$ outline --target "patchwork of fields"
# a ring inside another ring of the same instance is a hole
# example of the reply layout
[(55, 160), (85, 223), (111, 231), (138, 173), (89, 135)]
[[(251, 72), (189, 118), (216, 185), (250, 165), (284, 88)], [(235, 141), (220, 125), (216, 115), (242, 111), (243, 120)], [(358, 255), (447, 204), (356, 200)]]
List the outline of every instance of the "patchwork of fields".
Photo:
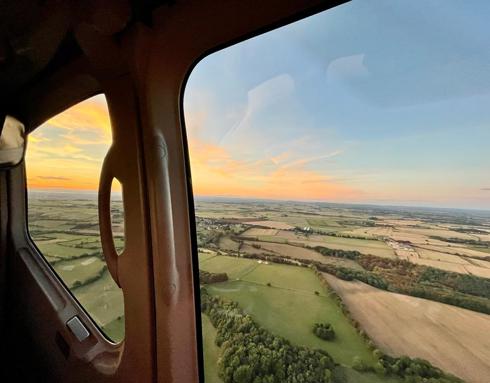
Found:
[[(30, 235), (37, 247), (64, 283), (110, 339), (117, 341), (124, 339), (124, 305), (122, 291), (115, 283), (108, 271), (102, 252), (99, 234), (98, 213), (95, 195), (77, 195), (49, 193), (37, 193), (29, 197), (29, 210), (28, 221)], [(117, 200), (112, 202), (113, 206), (112, 217), (116, 249), (122, 250), (124, 246), (123, 231), (123, 221), (122, 202)]]
[[(376, 364), (376, 357), (350, 322), (349, 315), (366, 331), (374, 345), (389, 355), (427, 359), (435, 365), (470, 382), (483, 382), (482, 377), (489, 375), (490, 360), (486, 346), (487, 341), (477, 334), (488, 331), (489, 315), (429, 300), (391, 293), (357, 282), (346, 282), (328, 274), (328, 283), (336, 290), (351, 314), (344, 315), (335, 299), (328, 294), (313, 271), (300, 265), (312, 265), (345, 275), (351, 273), (354, 278), (379, 278), (388, 280), (388, 287), (404, 291), (422, 288), (435, 289), (428, 296), (445, 302), (447, 294), (455, 294), (461, 299), (486, 300), (490, 293), (483, 283), (476, 297), (467, 294), (466, 287), (447, 285), (439, 280), (431, 282), (425, 270), (429, 267), (446, 272), (444, 279), (453, 280), (458, 275), (474, 276), (473, 284), (490, 276), (490, 244), (486, 241), (490, 231), (490, 214), (453, 211), (405, 211), (393, 208), (330, 206), (289, 202), (197, 202), (197, 223), (200, 252), (200, 269), (212, 273), (227, 273), (228, 281), (205, 286), (208, 292), (237, 303), (264, 328), (299, 345), (326, 350), (347, 372), (343, 378), (353, 382), (369, 381), (380, 382), (384, 379), (398, 379), (395, 375), (382, 376), (352, 370), (353, 357), (361, 357), (370, 368)], [(332, 342), (322, 341), (311, 332), (311, 324), (318, 322), (330, 322), (340, 335)], [(206, 365), (213, 373), (216, 360), (207, 357)], [(362, 287), (363, 291), (345, 288), (351, 284)], [(390, 271), (390, 264), (397, 265), (397, 270)], [(410, 272), (409, 264), (419, 265)], [(419, 285), (422, 274), (427, 281)], [(205, 342), (211, 342), (206, 335)]]
[[(326, 292), (319, 279), (311, 269), (294, 266), (259, 263), (255, 260), (229, 257), (220, 255), (212, 257), (206, 254), (200, 263), (202, 270), (215, 273), (229, 270), (229, 282), (208, 285), (206, 288), (209, 293), (223, 297), (236, 302), (263, 327), (275, 334), (283, 337), (298, 345), (306, 346), (313, 349), (322, 349), (326, 351), (347, 370), (349, 375), (356, 379), (350, 382), (368, 382), (372, 380), (380, 382), (397, 382), (393, 379), (376, 377), (371, 374), (360, 374), (350, 370), (354, 359), (358, 357), (369, 366), (375, 366), (376, 359), (364, 340), (343, 313), (336, 301)], [(204, 334), (206, 366), (206, 376), (212, 376), (211, 381), (216, 381), (215, 366), (217, 349), (210, 343), (210, 334)], [(314, 335), (311, 330), (314, 323), (327, 321), (333, 325), (336, 332), (336, 340), (329, 342), (325, 342)], [(204, 318), (203, 332), (209, 330), (209, 321)]]
[(328, 274), (323, 274), (330, 286), (339, 294), (354, 318), (360, 323), (371, 338), (382, 349), (390, 354), (424, 358), (443, 369), (472, 382), (487, 383), (490, 372), (490, 319), (487, 315), (432, 301), (383, 291), (360, 282), (343, 281)]
[[(337, 364), (332, 381), (352, 383), (402, 382), (405, 378), (380, 371), (379, 356), (372, 350), (377, 348), (391, 356), (406, 355), (423, 358), (469, 382), (483, 382), (482, 377), (490, 374), (490, 356), (486, 347), (489, 340), (480, 334), (489, 333), (490, 292), (488, 281), (490, 269), (490, 214), (485, 212), (427, 211), (290, 202), (244, 202), (196, 201), (199, 269), (211, 273), (225, 273), (227, 282), (205, 284), (207, 293), (236, 303), (264, 329), (296, 345), (328, 352)], [(124, 339), (124, 305), (122, 292), (115, 284), (107, 270), (100, 246), (96, 203), (94, 199), (53, 196), (49, 194), (29, 200), (29, 230), (34, 242), (66, 285), (108, 336), (115, 341)], [(223, 350), (215, 344), (216, 330), (207, 317), (203, 316), (205, 372), (207, 382), (220, 382), (218, 361)], [(124, 248), (122, 204), (116, 201), (113, 210), (116, 247)], [(335, 331), (335, 339), (328, 341), (318, 338), (312, 331), (314, 323), (329, 323)], [(328, 284), (336, 290), (343, 302), (324, 285), (314, 269), (327, 273)], [(366, 340), (350, 319), (351, 314), (372, 341)], [(371, 286), (426, 297), (422, 299), (380, 290)], [(345, 279), (363, 281), (371, 285), (340, 280), (332, 275)], [(342, 311), (342, 302), (350, 313)]]
[[(228, 244), (226, 251), (231, 248), (238, 250), (238, 242), (243, 242), (244, 251), (253, 252), (247, 245), (257, 245), (258, 240), (266, 251), (274, 252), (274, 246), (266, 243), (283, 244), (281, 251), (283, 255), (293, 254), (298, 258), (302, 253), (297, 247), (319, 246), (348, 251), (358, 251), (363, 254), (407, 260), (413, 263), (438, 268), (449, 271), (490, 278), (490, 228), (488, 215), (455, 210), (454, 212), (417, 210), (406, 212), (395, 209), (370, 207), (350, 207), (339, 205), (304, 204), (292, 202), (283, 203), (271, 202), (266, 206), (262, 203), (197, 202), (198, 218), (209, 222), (210, 231), (221, 231), (216, 226), (219, 221), (223, 225), (240, 222), (240, 235), (222, 237)], [(218, 214), (220, 206), (222, 215)]]

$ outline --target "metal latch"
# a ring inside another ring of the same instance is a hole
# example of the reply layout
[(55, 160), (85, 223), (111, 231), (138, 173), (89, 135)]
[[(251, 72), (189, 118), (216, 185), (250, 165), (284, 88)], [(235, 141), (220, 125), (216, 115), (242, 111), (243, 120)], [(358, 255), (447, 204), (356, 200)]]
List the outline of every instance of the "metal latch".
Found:
[(73, 317), (67, 321), (66, 325), (79, 341), (81, 342), (88, 338), (90, 335), (90, 333), (86, 327), (77, 316)]

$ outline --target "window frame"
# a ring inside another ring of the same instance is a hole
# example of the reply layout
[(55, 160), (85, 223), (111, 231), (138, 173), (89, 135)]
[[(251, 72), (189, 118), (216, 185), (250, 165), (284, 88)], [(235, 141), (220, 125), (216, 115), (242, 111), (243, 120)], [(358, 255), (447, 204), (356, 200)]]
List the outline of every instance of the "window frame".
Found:
[[(197, 355), (199, 382), (205, 383), (204, 372), (204, 352), (199, 272), (199, 264), (197, 240), (197, 230), (194, 197), (192, 182), (192, 171), (189, 151), (188, 136), (185, 119), (184, 97), (190, 76), (200, 62), (213, 54), (251, 39), (325, 11), (343, 4), (351, 0), (334, 0), (330, 1), (320, 1), (316, 4), (292, 5), (293, 11), (290, 15), (286, 8), (286, 16), (279, 16), (275, 21), (270, 15), (268, 21), (252, 29), (248, 28), (245, 33), (235, 31), (219, 34), (202, 43), (202, 46), (195, 47), (190, 43), (189, 50), (183, 57), (178, 58), (184, 61), (177, 64), (171, 63), (177, 67), (174, 75), (179, 81), (177, 108), (178, 127), (182, 140), (182, 148), (184, 159), (185, 187), (187, 199), (186, 213), (189, 223), (188, 227), (191, 246), (190, 256), (192, 267), (192, 278), (194, 294), (195, 320)], [(227, 17), (228, 8), (215, 16), (216, 18)], [(190, 31), (191, 39), (194, 33), (199, 33), (199, 26), (193, 27), (195, 31)], [(176, 44), (181, 49), (187, 46), (190, 42)], [(163, 35), (160, 40), (166, 41)], [(166, 29), (163, 33), (169, 33)]]
[[(28, 169), (28, 165), (24, 156), (22, 163), (24, 183), (24, 215), (26, 242), (30, 249), (42, 263), (47, 270), (49, 270), (51, 280), (55, 280), (61, 287), (66, 297), (70, 299), (71, 302), (83, 315), (82, 321), (86, 326), (89, 322), (92, 326), (92, 333), (100, 341), (102, 341), (111, 348), (119, 348), (123, 346), (125, 341), (125, 336), (119, 341), (112, 340), (102, 329), (88, 311), (78, 300), (74, 294), (49, 262), (32, 237), (29, 228), (29, 191), (27, 179)], [(101, 95), (105, 96), (103, 92), (99, 92), (78, 101), (74, 104), (69, 106), (51, 117), (55, 117), (80, 104), (96, 96)], [(28, 144), (30, 135), (38, 129), (41, 128), (44, 122), (29, 130), (26, 135), (26, 143), (25, 155), (29, 152), (29, 148)], [(108, 265), (101, 246), (100, 252), (104, 258), (104, 263)], [(120, 286), (123, 302), (123, 311), (125, 302), (124, 294)], [(97, 215), (99, 214), (98, 209), (99, 204), (96, 198), (97, 208)], [(103, 159), (99, 165), (101, 170), (103, 165)], [(102, 239), (99, 231), (99, 237), (102, 243)], [(125, 197), (122, 194), (122, 203)], [(99, 180), (100, 178), (100, 171), (99, 169)], [(121, 194), (122, 192), (122, 183), (121, 185)], [(109, 115), (110, 118), (110, 111), (108, 111)], [(103, 156), (105, 157), (108, 152)]]

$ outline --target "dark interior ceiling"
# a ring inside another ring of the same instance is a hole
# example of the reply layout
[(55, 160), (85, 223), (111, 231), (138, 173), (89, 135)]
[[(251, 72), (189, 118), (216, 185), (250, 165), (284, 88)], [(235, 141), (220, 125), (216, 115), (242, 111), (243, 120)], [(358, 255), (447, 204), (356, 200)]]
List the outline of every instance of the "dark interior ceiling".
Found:
[(76, 42), (73, 31), (81, 23), (91, 24), (99, 33), (107, 35), (114, 35), (121, 32), (131, 24), (138, 21), (147, 24), (151, 24), (151, 14), (153, 9), (159, 6), (166, 5), (171, 6), (175, 1), (157, 0), (136, 0), (130, 1), (116, 0), (1, 0), (0, 5), (0, 104), (4, 112), (8, 112), (9, 105), (13, 103), (18, 94), (40, 78), (80, 56), (81, 51)]

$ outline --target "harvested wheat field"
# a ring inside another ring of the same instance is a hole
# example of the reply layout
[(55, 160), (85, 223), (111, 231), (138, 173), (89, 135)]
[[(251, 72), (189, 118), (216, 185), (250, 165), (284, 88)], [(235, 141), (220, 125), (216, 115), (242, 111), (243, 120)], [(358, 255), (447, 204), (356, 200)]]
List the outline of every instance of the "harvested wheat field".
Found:
[(255, 227), (252, 227), (244, 232), (243, 234), (242, 232), (242, 236), (248, 237), (267, 236), (273, 236), (277, 234), (278, 230), (276, 229), (267, 229)]
[[(246, 241), (245, 243), (257, 246), (257, 247), (253, 249), (260, 249), (265, 250), (274, 254), (286, 257), (293, 258), (312, 260), (322, 262), (325, 257), (319, 253), (313, 250), (301, 247), (284, 244), (274, 243), (255, 241)], [(257, 253), (257, 250), (254, 251)]]
[(246, 223), (244, 224), (252, 225), (269, 228), (273, 229), (284, 230), (289, 230), (294, 229), (294, 226), (292, 226), (286, 223), (277, 221), (248, 221), (243, 223)]
[(453, 306), (418, 298), (392, 293), (377, 289), (361, 282), (352, 282), (344, 281), (327, 274), (323, 274), (328, 283), (341, 297), (353, 316), (380, 349), (394, 356), (406, 355), (425, 359), (444, 370), (462, 378), (469, 383), (488, 383), (490, 375), (490, 316)]
[(482, 267), (471, 265), (467, 266), (465, 266), (465, 267), (468, 272), (469, 273), (473, 275), (485, 278), (490, 279), (490, 269)]

